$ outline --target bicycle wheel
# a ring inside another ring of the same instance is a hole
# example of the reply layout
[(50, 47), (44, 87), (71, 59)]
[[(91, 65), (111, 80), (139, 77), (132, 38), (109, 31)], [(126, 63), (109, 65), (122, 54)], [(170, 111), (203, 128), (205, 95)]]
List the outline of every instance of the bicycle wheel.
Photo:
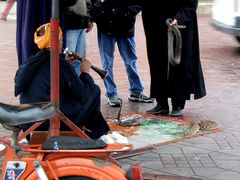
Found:
[(68, 176), (66, 177), (60, 177), (59, 180), (96, 180), (94, 179), (89, 177), (77, 176)]

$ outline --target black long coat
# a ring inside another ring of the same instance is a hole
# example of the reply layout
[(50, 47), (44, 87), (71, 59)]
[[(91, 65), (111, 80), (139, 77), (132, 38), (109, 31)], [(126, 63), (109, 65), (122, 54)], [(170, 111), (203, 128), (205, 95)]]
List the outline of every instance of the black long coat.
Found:
[[(60, 109), (66, 117), (67, 117), (74, 123), (78, 126), (84, 125), (87, 129), (91, 130), (91, 132), (86, 132), (91, 138), (96, 139), (105, 134), (109, 129), (109, 128), (100, 111), (100, 89), (94, 82), (90, 75), (86, 73), (81, 73), (80, 77), (78, 77), (73, 68), (67, 61), (62, 59), (60, 62)], [(15, 96), (20, 95), (20, 103), (23, 104), (27, 103), (44, 102), (50, 102), (50, 51), (41, 51), (41, 52), (29, 59), (17, 72), (15, 78)], [(39, 129), (42, 130), (48, 130), (48, 121)], [(31, 125), (29, 124), (21, 127), (24, 131)], [(61, 124), (61, 129), (66, 130), (66, 127)]]
[[(38, 51), (39, 50), (37, 46), (34, 42), (34, 33), (39, 26), (46, 23), (50, 22), (51, 14), (52, 1), (50, 0), (18, 0), (17, 3), (17, 20), (16, 41), (18, 58), (18, 62), (19, 66), (29, 59), (29, 57), (35, 55)], [(64, 33), (64, 27), (62, 26), (63, 22), (63, 11), (65, 7), (73, 5), (76, 3), (76, 0), (61, 0), (59, 1), (60, 15), (60, 24), (63, 31)]]
[[(180, 100), (186, 100), (190, 99), (190, 94), (194, 94), (194, 98), (197, 99), (206, 95), (205, 85), (200, 60), (198, 30), (196, 10), (198, 4), (198, 0), (170, 0), (166, 1), (160, 6), (156, 6), (155, 0), (142, 0), (142, 16), (146, 39), (148, 57), (150, 68), (151, 80), (150, 95), (160, 101), (169, 97), (176, 98)], [(182, 49), (181, 63), (177, 67), (170, 66), (169, 75), (169, 80), (167, 80), (168, 59), (167, 34), (166, 18), (178, 19), (178, 24), (186, 25), (186, 29), (181, 30), (182, 38), (183, 42)]]

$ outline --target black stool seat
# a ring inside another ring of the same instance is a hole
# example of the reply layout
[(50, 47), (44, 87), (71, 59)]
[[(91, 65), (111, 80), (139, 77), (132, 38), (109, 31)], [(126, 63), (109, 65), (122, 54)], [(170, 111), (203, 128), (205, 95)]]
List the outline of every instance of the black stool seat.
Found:
[(107, 145), (104, 141), (100, 140), (95, 140), (83, 138), (70, 136), (53, 136), (46, 140), (42, 145), (42, 149), (45, 150), (56, 150), (81, 149), (97, 149), (106, 147)]
[(24, 124), (31, 123), (48, 119), (54, 116), (56, 111), (55, 106), (51, 103), (47, 102), (41, 103), (25, 104), (17, 105), (13, 105), (5, 104), (0, 102), (0, 123), (4, 125), (11, 126), (18, 126)]

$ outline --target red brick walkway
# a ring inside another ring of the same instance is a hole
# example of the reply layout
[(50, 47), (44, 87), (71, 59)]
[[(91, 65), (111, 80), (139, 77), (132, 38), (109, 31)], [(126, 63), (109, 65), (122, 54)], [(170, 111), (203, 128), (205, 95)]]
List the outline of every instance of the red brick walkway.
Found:
[[(149, 152), (142, 155), (121, 160), (124, 168), (133, 162), (140, 161), (142, 164), (144, 172), (152, 172), (160, 174), (176, 175), (194, 177), (200, 177), (206, 179), (240, 179), (240, 125), (239, 121), (240, 113), (240, 47), (233, 37), (223, 34), (214, 30), (210, 24), (210, 20), (209, 16), (199, 16), (199, 24), (201, 52), (201, 56), (207, 91), (207, 96), (199, 100), (187, 102), (184, 112), (184, 117), (195, 121), (199, 121), (208, 119), (216, 122), (223, 128), (223, 132), (211, 134), (168, 145), (160, 146)], [(17, 68), (17, 60), (15, 46), (15, 21), (0, 22), (0, 46), (1, 50), (0, 63), (0, 102), (16, 104), (19, 101), (13, 95), (13, 81), (15, 72)], [(128, 89), (128, 83), (123, 63), (119, 55), (117, 50), (114, 67), (115, 80), (118, 87), (119, 96), (124, 100), (122, 113), (127, 113), (135, 111), (144, 111), (154, 106), (154, 104), (143, 104), (128, 102), (127, 98), (129, 94)], [(146, 54), (145, 41), (141, 19), (138, 15), (136, 27), (136, 38), (137, 52), (139, 60), (137, 65), (139, 73), (144, 83), (146, 94), (149, 94), (149, 71)], [(88, 59), (95, 65), (100, 66), (96, 37), (96, 27), (94, 30), (88, 34)], [(95, 79), (102, 89), (102, 111), (105, 116), (116, 116), (118, 109), (109, 107), (104, 96), (105, 90), (102, 80), (93, 72), (91, 72)], [(7, 134), (2, 128), (0, 135)]]

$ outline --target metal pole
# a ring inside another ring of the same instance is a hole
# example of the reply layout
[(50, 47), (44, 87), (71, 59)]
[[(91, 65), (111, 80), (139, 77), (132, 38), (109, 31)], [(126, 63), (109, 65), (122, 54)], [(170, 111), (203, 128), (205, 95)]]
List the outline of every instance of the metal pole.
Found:
[[(51, 102), (59, 109), (60, 96), (59, 81), (60, 81), (59, 74), (59, 26), (59, 0), (52, 0), (51, 29), (51, 77)], [(56, 110), (55, 118), (51, 119), (50, 124), (50, 132), (49, 136), (59, 136), (60, 132), (60, 114)]]

